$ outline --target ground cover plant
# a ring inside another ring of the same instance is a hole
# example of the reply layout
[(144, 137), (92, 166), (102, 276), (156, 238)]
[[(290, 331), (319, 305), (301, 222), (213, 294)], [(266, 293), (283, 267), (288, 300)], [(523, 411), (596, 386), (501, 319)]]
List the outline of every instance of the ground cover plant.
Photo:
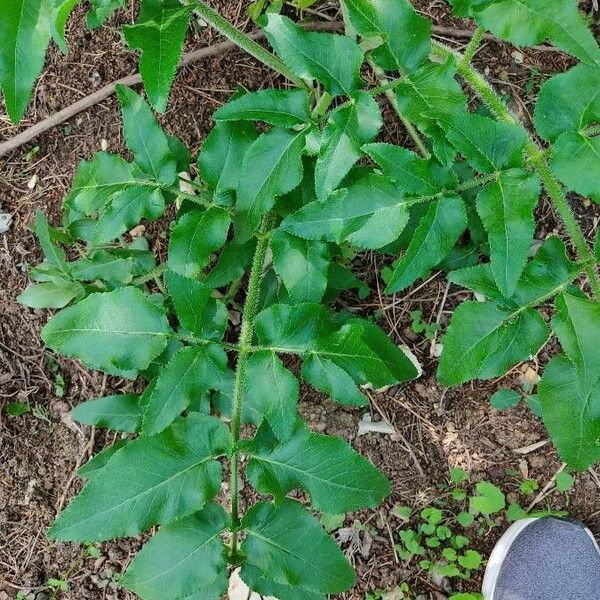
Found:
[[(119, 87), (124, 133), (133, 161), (102, 152), (81, 164), (65, 204), (62, 228), (51, 227), (40, 212), (34, 225), (46, 259), (30, 273), (35, 283), (20, 296), (27, 306), (60, 309), (44, 329), (43, 340), (53, 349), (107, 373), (147, 382), (144, 392), (83, 402), (73, 413), (74, 419), (127, 434), (79, 471), (90, 482), (50, 529), (54, 539), (88, 542), (138, 534), (161, 524), (120, 581), (143, 598), (219, 598), (226, 586), (227, 563), (241, 566), (241, 576), (255, 592), (281, 598), (320, 598), (349, 589), (354, 577), (340, 550), (301, 503), (287, 496), (295, 488), (308, 492), (314, 511), (335, 514), (377, 505), (390, 491), (384, 476), (340, 440), (311, 432), (297, 417), (298, 382), (280, 356), (299, 355), (302, 379), (343, 404), (365, 405), (360, 386), (386, 387), (418, 376), (413, 360), (369, 321), (330, 307), (341, 290), (360, 285), (343, 258), (363, 250), (377, 250), (396, 259), (382, 274), (390, 294), (401, 293), (436, 267), (445, 268), (450, 281), (476, 292), (484, 301), (466, 301), (458, 307), (444, 336), (438, 378), (445, 386), (497, 377), (540, 351), (554, 334), (564, 351), (550, 361), (538, 386), (536, 404), (561, 457), (574, 469), (585, 469), (600, 458), (598, 335), (600, 327), (598, 256), (587, 245), (568, 204), (567, 191), (598, 200), (598, 87), (600, 51), (573, 1), (556, 2), (551, 11), (536, 0), (454, 1), (456, 12), (481, 24), (463, 56), (431, 40), (429, 22), (403, 1), (345, 0), (346, 35), (307, 31), (273, 11), (260, 20), (275, 55), (245, 37), (201, 2), (186, 4), (174, 1), (144, 1), (137, 22), (123, 31), (129, 46), (141, 50), (140, 67), (149, 101), (156, 110), (164, 110), (192, 11), (286, 78), (294, 87), (249, 92), (241, 89), (214, 116), (216, 124), (197, 158), (198, 177), (189, 181), (191, 157), (183, 144), (160, 130), (147, 103), (131, 89)], [(535, 110), (535, 131), (548, 147), (539, 145), (470, 63), (486, 29), (516, 44), (531, 45), (547, 39), (582, 62), (544, 84)], [(9, 115), (17, 120), (24, 111), (51, 36), (64, 45), (64, 23), (76, 2), (22, 1), (11, 4), (0, 19), (3, 38), (1, 83)], [(157, 264), (144, 239), (127, 236), (142, 221), (158, 218), (176, 209), (166, 262)], [(572, 253), (558, 236), (550, 236), (531, 257), (535, 208), (543, 188), (563, 222)], [(377, 98), (387, 95), (412, 138), (415, 150), (376, 141), (383, 123)], [(258, 502), (242, 515), (238, 504), (241, 456), (248, 457), (246, 475), (257, 492), (275, 500)], [(228, 312), (241, 285), (246, 290), (239, 336), (229, 326)], [(92, 2), (89, 25), (99, 25), (120, 2)], [(215, 500), (222, 478), (222, 460), (230, 473), (228, 514)], [(360, 68), (371, 69), (381, 80), (379, 87), (366, 89)], [(471, 111), (461, 81), (483, 101), (480, 111)], [(555, 303), (550, 328), (546, 321), (549, 300)], [(244, 422), (257, 428), (242, 437)]]

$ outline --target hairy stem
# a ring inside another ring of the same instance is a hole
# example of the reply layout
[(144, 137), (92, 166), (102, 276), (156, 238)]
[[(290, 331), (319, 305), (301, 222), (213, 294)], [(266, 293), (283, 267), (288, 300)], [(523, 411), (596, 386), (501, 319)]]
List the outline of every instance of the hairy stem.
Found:
[[(581, 260), (584, 265), (591, 289), (596, 299), (600, 299), (600, 281), (592, 252), (568, 202), (563, 187), (552, 172), (548, 164), (543, 150), (530, 135), (526, 150), (527, 157), (533, 169), (537, 172), (554, 207), (561, 219), (567, 233)], [(433, 53), (440, 58), (445, 59), (453, 55), (458, 61), (458, 72), (500, 121), (511, 124), (520, 124), (519, 120), (504, 103), (486, 79), (469, 64), (464, 64), (463, 57), (458, 53), (438, 42), (434, 42)]]
[(271, 226), (271, 219), (268, 215), (263, 221), (249, 275), (246, 298), (243, 311), (238, 347), (239, 347), (232, 398), (232, 412), (231, 427), (232, 443), (230, 488), (231, 498), (232, 536), (231, 557), (235, 562), (238, 552), (239, 502), (239, 464), (240, 452), (239, 447), (243, 396), (245, 387), (247, 364), (250, 354), (263, 271), (269, 240), (268, 232)]
[(462, 59), (460, 65), (459, 69), (465, 69), (469, 67), (473, 59), (486, 32), (485, 28), (481, 27), (477, 27), (469, 43), (466, 48)]
[(276, 71), (300, 88), (304, 89), (308, 89), (306, 82), (295, 74), (286, 66), (284, 62), (234, 26), (227, 20), (201, 0), (195, 0), (194, 4), (197, 11), (206, 22), (212, 27), (217, 30), (232, 42), (265, 65)]

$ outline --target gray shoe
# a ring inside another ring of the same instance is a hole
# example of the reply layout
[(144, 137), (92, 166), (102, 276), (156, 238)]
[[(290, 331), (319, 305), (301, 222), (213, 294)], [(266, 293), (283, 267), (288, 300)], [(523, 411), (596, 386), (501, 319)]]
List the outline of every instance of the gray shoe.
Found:
[(580, 523), (551, 517), (537, 519), (525, 519), (515, 522), (505, 533), (494, 548), (487, 565), (483, 585), (484, 600), (600, 600), (600, 549), (591, 532)]

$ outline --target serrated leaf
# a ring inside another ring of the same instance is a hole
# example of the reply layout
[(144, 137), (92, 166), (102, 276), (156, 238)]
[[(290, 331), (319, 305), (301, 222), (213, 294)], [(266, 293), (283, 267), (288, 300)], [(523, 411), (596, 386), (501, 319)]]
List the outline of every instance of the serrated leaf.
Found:
[(420, 196), (434, 195), (445, 189), (455, 189), (458, 185), (458, 179), (452, 171), (443, 167), (434, 159), (427, 160), (420, 157), (409, 149), (392, 144), (384, 143), (374, 143), (363, 146), (362, 150), (368, 154), (378, 165), (386, 177), (400, 186), (402, 190), (409, 194)]
[(305, 144), (305, 131), (290, 131), (274, 126), (270, 131), (260, 136), (250, 147), (245, 154), (242, 166), (243, 175), (240, 179), (237, 192), (236, 236), (239, 242), (244, 242), (252, 235), (259, 224), (261, 217), (273, 207), (275, 198), (291, 191), (301, 182), (303, 170), (301, 159)]
[(148, 104), (130, 88), (118, 84), (116, 89), (123, 116), (123, 125), (124, 135), (127, 146), (134, 156), (136, 163), (148, 174), (161, 183), (167, 185), (173, 184), (177, 178), (177, 162), (170, 149), (167, 137), (157, 123)]
[(551, 359), (538, 386), (538, 393), (542, 408), (542, 417), (545, 425), (560, 456), (572, 469), (583, 470), (593, 465), (600, 460), (600, 447), (597, 442), (600, 437), (600, 389), (597, 385), (584, 391), (581, 386), (580, 377), (574, 364), (562, 355)]
[(328, 278), (328, 268), (331, 260), (329, 246), (323, 242), (298, 238), (278, 229), (271, 240), (271, 247), (273, 255), (273, 267), (283, 282), (293, 303), (314, 302), (320, 302), (326, 290)]
[[(199, 593), (218, 579), (223, 585), (222, 594), (226, 585), (226, 568), (223, 544), (219, 536), (229, 525), (230, 519), (221, 506), (214, 504), (209, 504), (199, 512), (169, 525), (162, 526), (156, 535), (147, 542), (136, 556), (119, 582), (145, 600), (159, 600), (166, 597), (184, 598), (193, 593)], [(221, 595), (212, 593), (202, 597), (208, 600), (219, 600)]]
[(552, 328), (556, 334), (566, 355), (575, 366), (579, 382), (580, 395), (586, 396), (597, 384), (600, 377), (600, 303), (566, 292), (564, 292), (556, 298), (555, 304), (557, 312), (552, 321)]
[(477, 199), (477, 211), (488, 234), (491, 258), (491, 268), (498, 287), (505, 297), (512, 297), (526, 263), (533, 238), (535, 226), (533, 212), (537, 204), (540, 192), (539, 178), (522, 170), (512, 169), (500, 174), (497, 180), (486, 185), (479, 193)]
[(506, 503), (506, 499), (504, 493), (496, 486), (488, 482), (478, 482), (476, 486), (478, 494), (470, 498), (470, 511), (475, 514), (480, 513), (487, 515), (491, 515), (504, 510)]
[(478, 114), (465, 112), (455, 116), (447, 124), (447, 136), (450, 141), (473, 168), (482, 173), (491, 173), (507, 168), (523, 166), (523, 151), (528, 138), (523, 126), (504, 123)]
[(398, 262), (394, 263), (392, 272), (387, 281), (386, 293), (395, 293), (404, 289), (425, 275), (445, 257), (465, 230), (467, 225), (467, 220), (464, 202), (459, 196), (449, 196), (436, 201), (431, 205), (415, 231), (406, 252)]
[(89, 282), (98, 280), (102, 280), (113, 283), (122, 284), (129, 283), (138, 271), (135, 261), (131, 258), (127, 258), (113, 254), (105, 250), (99, 250), (89, 254), (87, 257), (78, 259), (70, 264), (70, 272), (72, 277), (77, 280)]
[(309, 122), (311, 117), (308, 94), (304, 90), (294, 89), (285, 90), (275, 89), (267, 89), (248, 93), (232, 100), (220, 108), (212, 116), (218, 121), (259, 121), (280, 127), (291, 128)]
[(347, 95), (363, 86), (359, 71), (364, 55), (358, 44), (348, 37), (336, 34), (305, 31), (288, 18), (277, 14), (269, 14), (265, 16), (266, 22), (263, 27), (270, 44), (285, 63), (295, 74), (306, 80), (317, 80), (323, 84), (327, 92), (333, 96)]
[(226, 193), (237, 189), (242, 171), (242, 165), (244, 157), (248, 149), (259, 135), (252, 123), (217, 122), (215, 126), (205, 140), (198, 158), (198, 169), (201, 176), (213, 190), (217, 199)]
[(223, 246), (227, 238), (230, 222), (229, 214), (221, 207), (212, 207), (208, 209), (200, 209), (192, 210), (180, 216), (173, 231), (169, 245), (168, 265), (169, 269), (185, 277), (194, 278), (198, 276), (208, 264), (211, 254)]
[(87, 25), (90, 29), (99, 27), (104, 24), (116, 9), (125, 6), (125, 0), (91, 0), (91, 9), (87, 17)]
[(72, 418), (81, 423), (101, 428), (108, 428), (117, 431), (134, 432), (138, 431), (142, 415), (139, 403), (139, 397), (135, 394), (121, 394), (108, 396), (91, 400), (78, 404), (71, 412)]
[(334, 514), (353, 511), (362, 508), (374, 508), (390, 493), (390, 484), (382, 473), (353, 450), (351, 446), (339, 438), (311, 432), (303, 423), (299, 422), (288, 440), (281, 443), (258, 443), (249, 450), (250, 460), (247, 473), (252, 484), (259, 493), (273, 495), (278, 503), (292, 490), (299, 488), (307, 491), (310, 495), (312, 505), (319, 511)]
[(229, 433), (226, 426), (216, 418), (194, 413), (184, 419), (180, 419), (167, 430), (156, 436), (138, 439), (128, 444), (112, 456), (107, 465), (96, 474), (84, 489), (58, 518), (49, 531), (49, 538), (67, 541), (101, 541), (120, 537), (137, 535), (154, 525), (168, 523), (196, 512), (215, 496), (220, 486), (221, 467), (216, 458), (228, 451), (230, 443)]
[(551, 3), (541, 0), (452, 0), (453, 4), (458, 5), (462, 13), (471, 12), (479, 24), (499, 37), (520, 46), (531, 46), (542, 42), (547, 39), (566, 52), (586, 63), (600, 64), (600, 49), (580, 13), (577, 4), (574, 0), (556, 0)]
[(3, 42), (0, 46), (0, 87), (3, 91), (6, 109), (13, 123), (17, 123), (23, 116), (29, 103), (35, 81), (42, 70), (52, 28), (53, 3), (49, 0), (11, 0), (3, 3), (0, 24), (0, 38)]
[(509, 368), (535, 355), (546, 341), (549, 334), (548, 328), (540, 315), (532, 308), (512, 310), (500, 307), (491, 301), (481, 302), (466, 301), (460, 304), (454, 313), (449, 327), (443, 339), (443, 350), (438, 369), (438, 378), (443, 385), (458, 385), (473, 379), (490, 379), (504, 374)]
[(280, 228), (304, 239), (317, 239), (339, 243), (347, 241), (358, 247), (376, 249), (389, 244), (397, 238), (407, 224), (409, 215), (405, 205), (407, 201), (398, 187), (382, 176), (369, 173), (348, 187), (333, 194), (326, 202), (316, 201), (311, 202), (285, 219)]
[(166, 108), (170, 90), (182, 52), (190, 17), (190, 9), (184, 6), (177, 0), (161, 0), (157, 4), (156, 0), (142, 0), (140, 14), (135, 24), (123, 27), (123, 34), (130, 48), (141, 50), (140, 71), (148, 98), (156, 110), (163, 113)]
[(506, 302), (497, 286), (489, 263), (485, 263), (453, 271), (448, 274), (448, 281), (455, 284), (472, 290), (482, 295), (491, 300), (497, 301), (502, 304)]
[(368, 406), (368, 401), (360, 391), (349, 374), (330, 360), (316, 354), (310, 354), (303, 360), (302, 371), (302, 375), (305, 380), (318, 390), (326, 394), (335, 401), (345, 405), (362, 406)]
[(17, 296), (16, 300), (20, 303), (30, 308), (36, 309), (43, 308), (51, 308), (56, 309), (65, 307), (74, 299), (83, 296), (85, 291), (82, 285), (76, 282), (64, 280), (59, 282), (45, 282), (28, 286), (22, 293)]
[(380, 35), (384, 41), (382, 45), (374, 49), (371, 53), (375, 63), (385, 70), (410, 72), (422, 63), (428, 58), (431, 47), (431, 22), (417, 13), (408, 0), (343, 0), (352, 25), (365, 40)]
[(155, 386), (144, 408), (141, 433), (146, 436), (154, 435), (161, 432), (168, 426), (191, 404), (193, 400), (207, 391), (218, 387), (220, 380), (227, 368), (227, 357), (221, 347), (212, 343), (206, 345), (185, 347), (177, 352), (166, 365), (156, 380)]
[(282, 440), (288, 439), (294, 428), (297, 418), (297, 407), (299, 392), (299, 384), (295, 377), (283, 364), (274, 352), (267, 351), (253, 352), (248, 361), (247, 366), (246, 385), (243, 408), (248, 420), (259, 426), (265, 418), (276, 436)]
[(213, 297), (213, 288), (208, 286), (203, 282), (185, 277), (169, 271), (166, 275), (167, 284), (175, 310), (176, 315), (181, 325), (192, 334), (204, 339), (221, 340), (227, 327), (228, 313), (227, 309), (223, 302)]
[(243, 276), (247, 267), (250, 263), (254, 252), (255, 244), (255, 240), (251, 240), (242, 244), (232, 242), (224, 246), (215, 265), (203, 281), (207, 285), (216, 288), (222, 287)]
[(327, 593), (340, 593), (350, 588), (354, 582), (354, 574), (341, 551), (335, 543), (325, 532), (316, 520), (296, 501), (286, 500), (277, 506), (263, 502), (256, 504), (244, 515), (241, 525), (247, 534), (240, 550), (245, 553), (247, 563), (255, 567), (265, 578), (280, 584), (295, 587), (303, 587), (316, 592)]
[(379, 107), (375, 99), (366, 92), (357, 92), (351, 96), (351, 101), (340, 106), (331, 113), (322, 134), (321, 143), (315, 169), (315, 186), (317, 198), (324, 201), (329, 195), (342, 181), (361, 156), (361, 146), (375, 139), (382, 125), (382, 119)]
[(130, 287), (124, 287), (108, 293), (95, 293), (73, 306), (64, 309), (51, 318), (42, 331), (42, 339), (50, 348), (67, 356), (78, 358), (89, 367), (124, 377), (135, 378), (139, 370), (143, 370), (163, 351), (167, 344), (167, 339), (171, 331), (166, 318), (161, 308), (151, 302), (140, 290)]

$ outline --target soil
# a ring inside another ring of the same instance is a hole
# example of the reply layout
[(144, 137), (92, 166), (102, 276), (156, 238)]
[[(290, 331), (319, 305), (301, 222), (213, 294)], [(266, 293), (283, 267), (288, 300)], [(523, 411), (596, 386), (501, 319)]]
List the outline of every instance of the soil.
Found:
[[(124, 152), (117, 102), (111, 97), (2, 160), (0, 175), (0, 211), (13, 214), (12, 228), (0, 238), (0, 600), (15, 598), (19, 589), (37, 600), (53, 598), (51, 591), (39, 591), (50, 578), (68, 580), (69, 589), (55, 595), (66, 600), (126, 600), (134, 597), (116, 586), (112, 576), (123, 571), (142, 542), (128, 539), (101, 544), (97, 558), (78, 545), (47, 542), (44, 531), (83, 483), (73, 473), (92, 454), (113, 441), (111, 435), (72, 423), (67, 412), (84, 399), (130, 390), (132, 383), (89, 371), (74, 361), (49, 355), (38, 335), (48, 316), (47, 311), (30, 310), (14, 302), (27, 283), (27, 268), (40, 260), (40, 252), (28, 225), (38, 207), (57, 225), (61, 207), (79, 160), (88, 158), (105, 144), (111, 152)], [(407, 344), (423, 364), (424, 375), (415, 382), (379, 393), (370, 392), (372, 419), (387, 420), (396, 433), (356, 435), (362, 412), (338, 407), (307, 388), (302, 388), (301, 410), (313, 429), (342, 436), (389, 475), (394, 493), (383, 507), (347, 517), (345, 527), (353, 527), (360, 543), (344, 545), (358, 572), (358, 585), (339, 599), (358, 600), (373, 589), (392, 589), (406, 580), (421, 598), (444, 599), (448, 590), (432, 581), (413, 563), (407, 565), (397, 560), (393, 545), (402, 522), (390, 512), (396, 504), (422, 508), (440, 496), (439, 483), (446, 481), (449, 467), (459, 466), (471, 471), (475, 480), (487, 479), (502, 487), (512, 499), (520, 499), (518, 474), (537, 480), (543, 488), (562, 465), (549, 444), (529, 451), (521, 450), (547, 438), (542, 425), (525, 406), (501, 413), (490, 407), (489, 397), (498, 387), (514, 385), (540, 371), (547, 356), (515, 368), (505, 378), (452, 389), (441, 388), (434, 379), (436, 360), (430, 356), (433, 341), (412, 332), (410, 312), (421, 309), (425, 322), (439, 322), (442, 332), (454, 306), (468, 294), (450, 285), (438, 274), (399, 297), (384, 297), (377, 279), (381, 259), (368, 252), (356, 265), (375, 291), (366, 301), (347, 295), (344, 301), (364, 312), (380, 315), (382, 324), (396, 342)], [(134, 6), (119, 11), (107, 27), (90, 32), (83, 27), (84, 11), (78, 7), (68, 28), (69, 54), (64, 56), (52, 48), (28, 114), (20, 126), (12, 126), (0, 111), (0, 139), (5, 139), (111, 81), (136, 71), (136, 60), (122, 45), (117, 27), (134, 19)], [(276, 77), (241, 52), (233, 52), (186, 67), (177, 75), (168, 112), (160, 119), (166, 130), (182, 138), (196, 154), (211, 126), (211, 113), (241, 84), (253, 90), (276, 83)], [(534, 50), (519, 51), (507, 44), (486, 42), (474, 60), (528, 123), (537, 89), (544, 78), (571, 65), (570, 60), (560, 53)], [(597, 472), (577, 474), (575, 487), (567, 494), (554, 494), (538, 503), (538, 507), (553, 506), (587, 522), (595, 533), (600, 535), (600, 481)], [(418, 0), (417, 7), (439, 24), (466, 26), (450, 17), (445, 0)], [(245, 1), (216, 1), (212, 4), (245, 30), (253, 29), (244, 13)], [(538, 239), (560, 229), (547, 202), (539, 208)], [(198, 24), (188, 37), (188, 51), (217, 41), (219, 36)], [(507, 525), (501, 518), (496, 527), (473, 539), (474, 547), (486, 553)], [(579, 202), (574, 206), (591, 240), (600, 212)], [(385, 139), (409, 144), (391, 112), (382, 102), (386, 112)], [(33, 410), (20, 418), (6, 417), (5, 405), (14, 401), (28, 402)], [(151, 228), (148, 234), (157, 253), (165, 252), (159, 229)], [(335, 3), (324, 1), (318, 5), (320, 12), (335, 17)], [(448, 36), (445, 40), (460, 50), (466, 41)], [(465, 589), (476, 591), (477, 577), (464, 584)], [(591, 12), (591, 2), (581, 6)]]

